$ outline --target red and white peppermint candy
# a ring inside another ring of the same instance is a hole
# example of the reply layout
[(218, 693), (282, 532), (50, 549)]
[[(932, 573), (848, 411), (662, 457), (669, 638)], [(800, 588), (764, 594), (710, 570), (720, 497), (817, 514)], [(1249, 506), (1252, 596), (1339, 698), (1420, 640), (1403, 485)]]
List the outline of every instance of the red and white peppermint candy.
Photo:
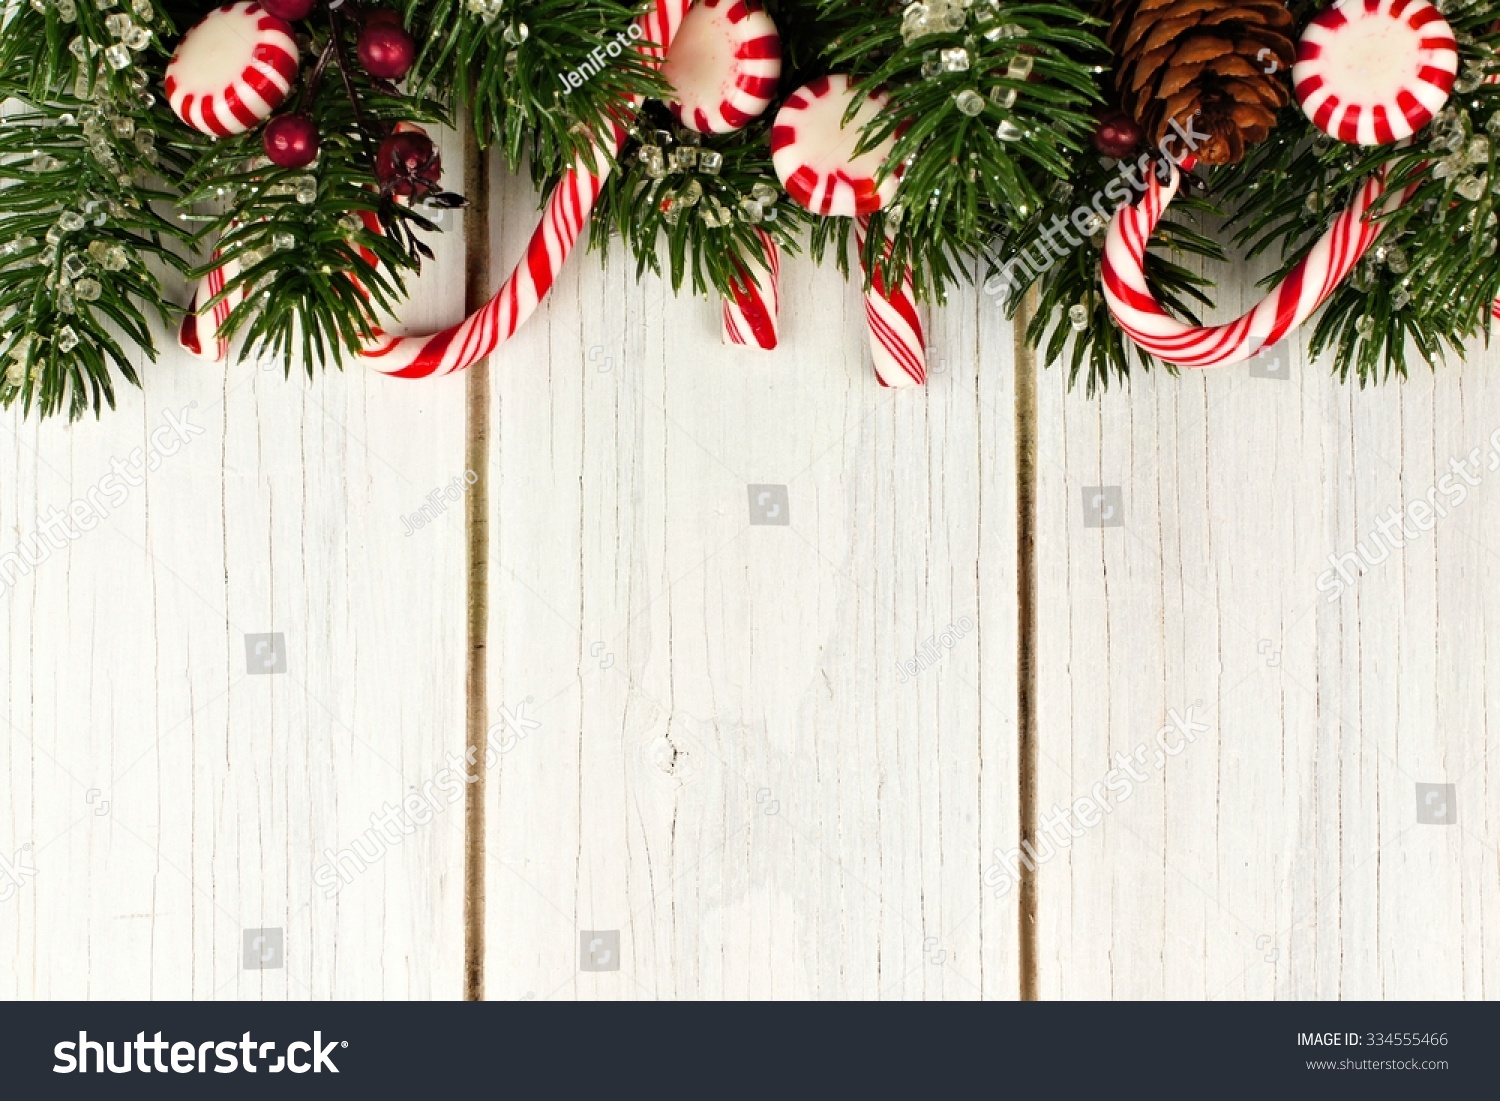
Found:
[(188, 126), (212, 136), (223, 137), (244, 133), (269, 118), (288, 98), (299, 67), (299, 50), (290, 24), (265, 12), (257, 2), (229, 3), (206, 16), (184, 37), (166, 69), (165, 92), (173, 110)]
[(1409, 137), (1429, 122), (1448, 100), (1459, 64), (1456, 43), (1449, 25), (1428, 0), (1341, 0), (1313, 17), (1299, 43), (1292, 78), (1296, 97), (1307, 117), (1324, 133), (1345, 142), (1369, 146), (1390, 144)]
[(767, 110), (777, 90), (782, 64), (781, 41), (775, 24), (755, 0), (698, 0), (688, 13), (667, 55), (663, 74), (677, 98), (668, 105), (682, 125), (701, 133), (729, 133), (741, 129)]
[(820, 215), (852, 217), (874, 213), (889, 204), (896, 194), (901, 167), (877, 184), (877, 175), (890, 157), (894, 144), (894, 136), (867, 152), (854, 156), (864, 126), (887, 105), (887, 97), (877, 93), (865, 97), (852, 121), (846, 125), (843, 118), (857, 98), (847, 75), (835, 75), (816, 79), (789, 96), (777, 114), (771, 135), (773, 167), (792, 199)]
[(1386, 192), (1383, 172), (1368, 179), (1329, 230), (1260, 304), (1235, 321), (1215, 326), (1191, 326), (1170, 316), (1157, 300), (1144, 275), (1144, 259), (1149, 238), (1181, 182), (1177, 167), (1169, 164), (1169, 182), (1164, 184), (1152, 174), (1143, 198), (1135, 206), (1124, 206), (1115, 214), (1108, 231), (1102, 262), (1103, 292), (1111, 313), (1120, 328), (1141, 348), (1168, 363), (1190, 368), (1227, 366), (1247, 360), (1298, 327), (1322, 305), (1379, 237), (1384, 225), (1375, 216), (1406, 201), (1414, 187), (1397, 192)]

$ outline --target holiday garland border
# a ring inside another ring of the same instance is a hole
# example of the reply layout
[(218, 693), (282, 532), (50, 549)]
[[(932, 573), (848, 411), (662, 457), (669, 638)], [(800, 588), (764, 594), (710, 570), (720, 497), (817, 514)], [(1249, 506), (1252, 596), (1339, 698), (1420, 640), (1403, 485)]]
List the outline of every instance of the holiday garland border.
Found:
[[(1228, 257), (1193, 221), (1226, 213), (1235, 249), (1280, 259), (1273, 288), (1302, 280), (1320, 242), (1343, 236), (1361, 247), (1329, 267), (1310, 341), (1313, 355), (1330, 350), (1335, 372), (1363, 383), (1405, 374), (1411, 351), (1429, 364), (1487, 331), (1500, 281), (1496, 220), (1500, 0), (1447, 1), (1428, 17), (1424, 0), (1347, 0), (1324, 8), (1270, 0), (1172, 0), (1168, 54), (1140, 53), (1163, 6), (1153, 0), (1111, 0), (1094, 13), (1067, 3), (922, 0), (894, 9), (842, 0), (765, 1), (781, 40), (780, 80), (764, 114), (722, 133), (696, 133), (660, 111), (674, 96), (659, 67), (686, 0), (638, 8), (611, 0), (407, 1), (401, 18), (355, 3), (267, 0), (293, 16), (303, 65), (274, 123), (222, 138), (182, 126), (162, 85), (169, 55), (204, 9), (194, 3), (9, 0), (0, 16), (0, 96), (15, 107), (0, 128), (0, 399), (41, 415), (80, 415), (114, 405), (117, 379), (139, 386), (135, 351), (155, 357), (162, 327), (183, 317), (172, 280), (200, 280), (196, 341), (214, 359), (234, 349), (314, 370), (375, 354), (375, 364), (409, 376), (459, 369), (491, 350), (539, 305), (572, 244), (590, 222), (590, 245), (607, 251), (614, 230), (639, 267), (724, 300), (727, 340), (774, 348), (779, 256), (800, 250), (864, 272), (878, 380), (890, 386), (923, 381), (918, 300), (935, 305), (971, 279), (1005, 291), (1010, 309), (1033, 287), (1040, 303), (1025, 335), (1044, 357), (1093, 389), (1182, 355), (1146, 330), (1173, 314), (1203, 347), (1193, 308), (1212, 303), (1212, 287), (1190, 264)], [(517, 277), (465, 328), (422, 343), (381, 336), (427, 256), (434, 207), (460, 201), (440, 188), (441, 165), (420, 131), (461, 106), (475, 140), (528, 167), (552, 199)], [(1451, 30), (1453, 63), (1443, 97), (1403, 136), (1364, 133), (1320, 115), (1302, 81), (1292, 97), (1277, 30), (1284, 22), (1306, 41), (1339, 13), (1432, 20)], [(783, 189), (772, 124), (798, 93), (847, 72), (853, 103), (875, 95), (880, 111), (843, 122), (882, 199), (859, 217), (813, 215)], [(1178, 217), (1165, 212), (1172, 168), (1118, 185), (1150, 131), (1181, 125), (1166, 87), (1183, 86), (1226, 163), (1185, 176)], [(1205, 31), (1182, 20), (1219, 28), (1231, 47), (1198, 66)], [(1252, 93), (1280, 106), (1271, 125), (1239, 109)], [(1398, 201), (1350, 214), (1376, 179)], [(1016, 265), (1047, 251), (1062, 225), (1072, 247), (1046, 264)], [(1242, 73), (1255, 44), (1274, 63), (1263, 78)], [(1115, 205), (1079, 218), (1076, 197), (1103, 195)], [(1247, 355), (1287, 318), (1278, 319), (1235, 347)], [(561, 87), (559, 72), (589, 72)], [(1233, 361), (1213, 353), (1194, 365)]]

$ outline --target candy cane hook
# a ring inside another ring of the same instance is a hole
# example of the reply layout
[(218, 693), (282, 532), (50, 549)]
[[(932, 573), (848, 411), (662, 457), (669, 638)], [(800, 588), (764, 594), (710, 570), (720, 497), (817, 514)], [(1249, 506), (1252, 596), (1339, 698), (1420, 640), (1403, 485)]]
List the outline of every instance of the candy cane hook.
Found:
[[(628, 135), (626, 124), (642, 100), (635, 96), (625, 104), (596, 149), (580, 158), (555, 187), (524, 257), (493, 299), (483, 308), (458, 325), (431, 335), (391, 336), (382, 334), (361, 353), (365, 362), (375, 370), (398, 377), (413, 378), (447, 374), (465, 369), (488, 356), (533, 314), (553, 286), (557, 274), (577, 242)], [(658, 0), (652, 10), (642, 15), (637, 23), (647, 44), (639, 49), (655, 65), (659, 66), (692, 0)]]
[(1215, 326), (1192, 326), (1171, 317), (1157, 301), (1144, 275), (1144, 258), (1151, 233), (1179, 188), (1179, 167), (1168, 162), (1166, 184), (1152, 175), (1142, 200), (1117, 211), (1109, 227), (1102, 262), (1103, 292), (1112, 314), (1123, 331), (1140, 347), (1169, 364), (1191, 368), (1227, 366), (1249, 359), (1300, 325), (1325, 302), (1383, 231), (1383, 223), (1373, 220), (1374, 215), (1401, 205), (1415, 188), (1387, 194), (1383, 172), (1371, 177), (1359, 189), (1349, 207), (1279, 285), (1258, 305), (1235, 321)]

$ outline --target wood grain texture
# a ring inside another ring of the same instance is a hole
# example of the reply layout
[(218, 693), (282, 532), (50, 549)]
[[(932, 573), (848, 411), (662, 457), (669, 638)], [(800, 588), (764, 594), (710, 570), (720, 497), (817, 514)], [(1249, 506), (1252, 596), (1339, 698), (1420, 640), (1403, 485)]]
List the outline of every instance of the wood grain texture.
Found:
[[(548, 305), (496, 358), (489, 408), (487, 723), (497, 753), (485, 792), (483, 978), (488, 998), (1013, 998), (1023, 985), (1017, 897), (985, 879), (1019, 840), (1016, 425), (1013, 332), (977, 293), (932, 316), (932, 383), (925, 393), (882, 392), (871, 380), (859, 293), (802, 259), (785, 264), (783, 347), (770, 355), (721, 347), (716, 304), (674, 296), (620, 257), (575, 257)], [(1500, 487), (1500, 385), (1480, 348), (1463, 365), (1363, 393), (1330, 380), (1293, 345), (1291, 382), (1249, 377), (1245, 368), (1180, 378), (1156, 374), (1096, 401), (1043, 370), (1037, 394), (1037, 800), (1042, 819), (1107, 782), (1120, 754), (1147, 747), (1128, 795), (1037, 869), (1036, 984), (1042, 998), (1494, 997), (1500, 949), (1500, 805), (1487, 748), (1498, 693), (1487, 670)], [(455, 998), (464, 992), (464, 815), (458, 802), (389, 846), (331, 899), (314, 879), (328, 852), (371, 843), (372, 818), (436, 778), (465, 743), (467, 555), (461, 502), (409, 536), (402, 520), (465, 472), (465, 378), (409, 384), (357, 372), (289, 383), (248, 365), (225, 372), (169, 354), (102, 424), (0, 424), (0, 560), (184, 409), (205, 430), (129, 490), (97, 529), (68, 540), (0, 596), (0, 713), (7, 728), (0, 855), (37, 869), (0, 907), (0, 997)], [(1464, 500), (1400, 548), (1379, 533), (1382, 514), (1425, 497), (1478, 448)], [(465, 270), (452, 233), (407, 315), (414, 328), (456, 319)], [(497, 268), (513, 261), (535, 221), (535, 198), (520, 180), (498, 180), (493, 235)], [(285, 968), (244, 969), (244, 930), (284, 929)], [(253, 675), (245, 634), (284, 633), (287, 673)], [(1389, 544), (1333, 601), (1328, 558)], [(1418, 784), (1452, 784), (1452, 825), (1422, 824)], [(1189, 713), (1207, 728), (1155, 763), (1157, 728)]]
[[(1140, 744), (1147, 746), (1142, 782), (1114, 776), (1130, 794), (1041, 869), (1040, 953), (1043, 998), (1492, 998), (1500, 949), (1493, 927), (1500, 898), (1499, 796), (1485, 750), (1496, 700), (1486, 672), (1487, 642), (1500, 610), (1485, 577), (1494, 569), (1500, 473), (1487, 471), (1460, 506), (1371, 565), (1341, 595), (1332, 591), (1330, 558), (1364, 545), (1379, 554), (1379, 518), (1422, 498), (1476, 446), (1487, 468), (1500, 412), (1494, 353), (1473, 348), (1467, 362), (1366, 391), (1340, 384), (1293, 343), (1290, 381), (1251, 377), (1244, 366), (1174, 378), (1157, 373), (1099, 401), (1066, 392), (1059, 372), (1044, 375), (1040, 409), (1041, 791), (1043, 813), (1086, 794)], [(1456, 825), (1419, 824), (1419, 783), (1456, 784)], [(1193, 741), (1167, 734), (1172, 753), (1157, 754), (1156, 731), (1189, 708), (1205, 728)], [(1100, 486), (1107, 506), (1123, 507), (1123, 527), (1089, 526), (1089, 510)], [(1249, 303), (1246, 292), (1219, 317)]]
[[(103, 524), (68, 538), (0, 597), (0, 710), (6, 730), (0, 848), (8, 858), (23, 845), (37, 873), (0, 906), (0, 996), (11, 998), (448, 998), (460, 995), (463, 813), (452, 809), (377, 857), (332, 899), (313, 881), (318, 864), (371, 829), (370, 817), (434, 775), (463, 743), (463, 507), (407, 537), (402, 519), (463, 471), (463, 380), (415, 386), (357, 370), (284, 381), (279, 370), (203, 365), (173, 350), (143, 369), (146, 392), (125, 391), (118, 413), (76, 425), (23, 423), (13, 411), (0, 424), (0, 556), (33, 535), (50, 511), (86, 497), (173, 412), (203, 429), (126, 491)], [(449, 241), (425, 275), (408, 317), (416, 325), (453, 321), (462, 299), (462, 255)], [(285, 967), (244, 969), (245, 929), (283, 929)], [(282, 633), (287, 672), (253, 675), (246, 633)]]
[[(568, 265), (548, 308), (496, 360), (490, 703), (499, 741), (488, 840), (489, 998), (1014, 997), (1017, 987), (1014, 902), (994, 899), (981, 885), (988, 853), (1016, 836), (1014, 487), (1009, 332), (991, 303), (956, 301), (936, 321), (933, 383), (927, 393), (888, 393), (873, 383), (859, 292), (801, 259), (785, 264), (783, 348), (770, 354), (721, 347), (717, 304), (671, 296), (618, 255), (606, 271), (593, 259)], [(960, 619), (972, 626), (937, 662), (902, 683), (896, 665)], [(786, 486), (789, 525), (750, 524), (750, 485)], [(512, 197), (495, 256), (515, 256), (532, 216)], [(610, 953), (618, 930), (617, 971), (583, 971), (590, 931)], [(512, 738), (503, 709), (523, 706), (541, 729)]]

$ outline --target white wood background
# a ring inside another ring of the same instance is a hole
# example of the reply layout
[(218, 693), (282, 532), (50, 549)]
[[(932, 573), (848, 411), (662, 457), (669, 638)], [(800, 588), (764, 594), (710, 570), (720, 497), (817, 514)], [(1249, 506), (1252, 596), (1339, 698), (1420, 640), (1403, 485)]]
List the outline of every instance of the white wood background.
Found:
[[(1486, 665), (1489, 636), (1500, 624), (1496, 593), (1500, 472), (1488, 469), (1500, 416), (1497, 352), (1474, 348), (1465, 363), (1366, 391), (1337, 382), (1294, 341), (1286, 380), (1251, 377), (1248, 365), (1178, 378), (1156, 373), (1097, 403), (1067, 392), (1057, 371), (1044, 374), (1039, 407), (1040, 804), (1046, 810), (1085, 794), (1113, 767), (1112, 756), (1153, 741), (1172, 708), (1211, 728), (1140, 783), (1133, 796), (1041, 872), (1040, 991), (1044, 998), (1488, 998), (1500, 991), (1500, 792), (1487, 751), (1500, 700)], [(1371, 567), (1335, 602), (1317, 586), (1330, 558), (1374, 543), (1378, 519), (1419, 499), (1476, 447), (1485, 468), (1467, 500), (1429, 531)], [(1456, 785), (1456, 824), (1418, 824), (1417, 783)], [(1084, 490), (1121, 486), (1123, 527), (1084, 527)], [(1246, 271), (1215, 319), (1248, 309), (1261, 269)]]
[[(465, 537), (461, 510), (408, 537), (401, 521), (432, 490), (464, 472), (462, 381), (403, 388), (368, 373), (302, 375), (202, 364), (174, 350), (144, 369), (145, 392), (122, 390), (119, 410), (100, 421), (28, 423), (11, 411), (0, 423), (0, 555), (37, 530), (39, 517), (84, 495), (173, 411), (185, 409), (207, 432), (163, 462), (103, 525), (66, 546), (0, 599), (0, 711), (6, 731), (0, 855), (29, 844), (36, 875), (0, 906), (0, 995), (18, 998), (456, 998), (462, 959), (462, 810), (454, 809), (383, 857), (330, 901), (312, 881), (317, 863), (370, 829), (369, 816), (432, 776), (463, 741)], [(452, 238), (429, 273), (411, 314), (428, 325), (462, 315), (462, 240)], [(285, 967), (244, 970), (244, 929), (282, 928)], [(283, 633), (287, 673), (250, 676), (244, 634)]]
[[(983, 294), (963, 295), (931, 320), (934, 375), (925, 394), (880, 391), (869, 372), (859, 295), (804, 259), (786, 263), (782, 350), (769, 356), (720, 348), (716, 308), (582, 256), (492, 369), (491, 720), (519, 713), (541, 725), (507, 751), (488, 780), (486, 987), (489, 998), (1013, 998), (1020, 986), (1016, 893), (997, 899), (984, 872), (1018, 838), (1014, 368), (1011, 329)], [(1157, 375), (1094, 401), (1050, 370), (1040, 377), (1038, 570), (1041, 808), (1082, 796), (1177, 708), (1210, 728), (1041, 872), (1037, 976), (1043, 997), (1487, 997), (1500, 981), (1500, 799), (1485, 751), (1495, 693), (1486, 674), (1500, 473), (1488, 473), (1465, 504), (1330, 605), (1315, 586), (1330, 553), (1343, 553), (1500, 427), (1500, 390), (1482, 353), (1436, 376), (1360, 393), (1295, 355), (1291, 382), (1249, 378), (1244, 367), (1186, 379)], [(463, 810), (456, 804), (328, 899), (313, 871), (464, 746), (465, 543), (461, 505), (409, 537), (401, 519), (464, 471), (464, 379), (414, 383), (353, 373), (305, 382), (240, 366), (227, 372), (167, 354), (115, 415), (72, 427), (0, 420), (0, 555), (91, 486), (189, 402), (207, 432), (151, 474), (107, 523), (54, 555), (0, 601), (5, 748), (0, 857), (26, 846), (37, 873), (0, 907), (0, 995), (19, 998), (456, 998), (462, 991)], [(463, 261), (455, 232), (416, 292), (414, 326), (451, 321), (461, 312)], [(520, 180), (501, 178), (494, 209), (497, 268), (513, 263), (534, 220), (534, 196)], [(1456, 784), (1457, 826), (1418, 825), (1416, 782)], [(284, 632), (288, 673), (250, 675), (244, 633)], [(284, 968), (244, 969), (244, 929), (284, 928)], [(896, 666), (963, 619), (974, 625), (938, 663), (902, 683)], [(751, 526), (747, 485), (786, 485), (790, 524)], [(1124, 526), (1086, 527), (1084, 489), (1119, 486)], [(617, 970), (581, 971), (581, 935), (619, 931)]]

